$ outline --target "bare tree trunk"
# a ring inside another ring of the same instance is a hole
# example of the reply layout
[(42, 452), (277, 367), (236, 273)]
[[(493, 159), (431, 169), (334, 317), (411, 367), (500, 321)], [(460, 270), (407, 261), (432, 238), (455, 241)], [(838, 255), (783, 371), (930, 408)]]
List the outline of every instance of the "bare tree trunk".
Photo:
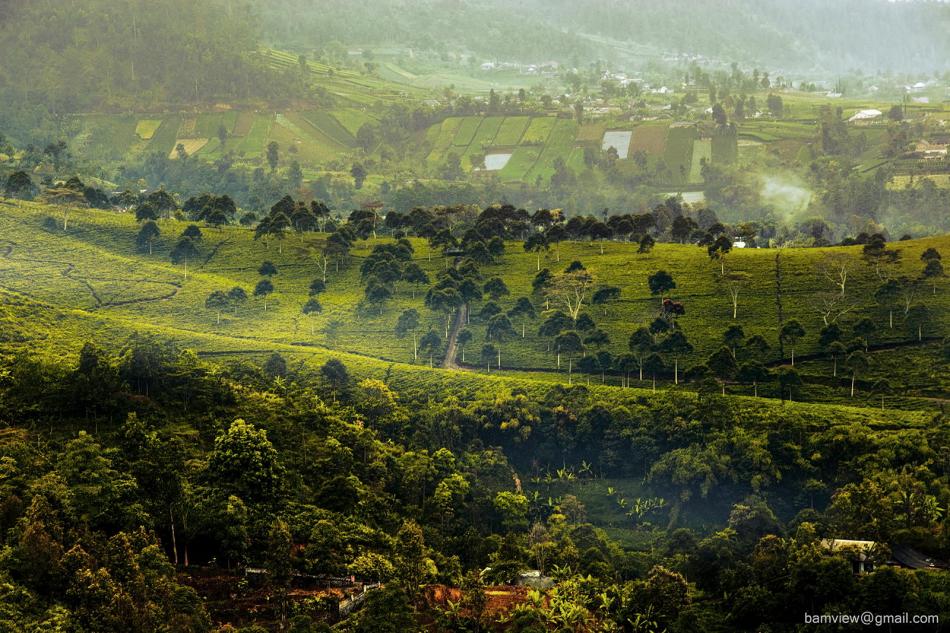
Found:
[(177, 569), (178, 561), (179, 563), (176, 537), (175, 524), (173, 511), (170, 505), (169, 507), (171, 539), (172, 543), (173, 553), (173, 562)]

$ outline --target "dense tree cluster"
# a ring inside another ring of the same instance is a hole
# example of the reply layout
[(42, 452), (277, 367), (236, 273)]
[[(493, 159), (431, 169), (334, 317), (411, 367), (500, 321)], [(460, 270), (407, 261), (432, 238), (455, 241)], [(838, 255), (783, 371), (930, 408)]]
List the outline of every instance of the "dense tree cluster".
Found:
[[(332, 613), (290, 609), (289, 585), (298, 574), (355, 575), (364, 580), (387, 582), (348, 623), (362, 631), (380, 622), (436, 618), (447, 631), (493, 619), (507, 631), (549, 627), (570, 610), (577, 630), (621, 630), (630, 620), (653, 621), (671, 631), (691, 631), (712, 617), (736, 631), (764, 622), (797, 624), (803, 608), (881, 609), (881, 595), (895, 611), (930, 612), (950, 589), (944, 575), (887, 568), (855, 576), (849, 552), (828, 550), (823, 538), (862, 538), (882, 544), (867, 560), (885, 563), (889, 544), (903, 541), (936, 553), (949, 552), (942, 510), (950, 475), (937, 450), (948, 439), (941, 423), (895, 433), (845, 417), (828, 425), (820, 412), (779, 413), (774, 407), (741, 407), (713, 392), (631, 399), (564, 386), (433, 396), (406, 383), (402, 393), (375, 378), (358, 379), (338, 360), (313, 370), (272, 355), (261, 368), (242, 362), (214, 369), (187, 352), (139, 337), (115, 358), (88, 344), (76, 364), (48, 365), (23, 354), (4, 360), (0, 415), (19, 420), (4, 440), (2, 528), (9, 550), (0, 562), (5, 621), (19, 629), (54, 620), (97, 630), (211, 631), (209, 606), (181, 579), (257, 566), (268, 570), (267, 604), (258, 617), (308, 627)], [(600, 478), (644, 478), (646, 493), (627, 514), (632, 525), (659, 544), (646, 550), (623, 546), (589, 523), (578, 495)], [(480, 604), (485, 584), (510, 583), (527, 568), (551, 577), (558, 590), (492, 615), (474, 607), (457, 612), (423, 587), (436, 584), (460, 587), (469, 604)], [(700, 504), (727, 510), (728, 520), (709, 531), (661, 530), (655, 521), (679, 525)], [(66, 432), (40, 444), (26, 425), (43, 420)], [(738, 346), (742, 332), (729, 332), (724, 342)], [(411, 315), (401, 321), (407, 331), (415, 328)]]

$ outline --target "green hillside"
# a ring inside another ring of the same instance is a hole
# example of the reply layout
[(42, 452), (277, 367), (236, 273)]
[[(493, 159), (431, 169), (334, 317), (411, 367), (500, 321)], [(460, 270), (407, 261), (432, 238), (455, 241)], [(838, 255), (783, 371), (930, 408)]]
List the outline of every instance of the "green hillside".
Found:
[[(263, 350), (275, 346), (317, 346), (390, 362), (414, 363), (412, 338), (393, 334), (397, 316), (410, 307), (421, 313), (420, 335), (431, 329), (445, 342), (446, 317), (423, 306), (426, 288), (398, 283), (396, 296), (379, 309), (363, 307), (359, 263), (374, 247), (390, 239), (359, 241), (351, 252), (351, 261), (340, 270), (330, 265), (321, 315), (302, 315), (311, 280), (322, 276), (316, 257), (326, 243), (325, 234), (291, 234), (278, 243), (255, 241), (251, 230), (236, 227), (204, 228), (198, 258), (186, 264), (172, 265), (167, 252), (188, 223), (168, 219), (159, 223), (162, 234), (151, 256), (139, 252), (134, 242), (138, 226), (130, 214), (88, 210), (70, 210), (67, 232), (62, 231), (63, 210), (30, 203), (5, 203), (0, 214), (4, 256), (0, 261), (0, 286), (33, 302), (104, 319), (221, 339), (225, 348), (240, 340)], [(574, 260), (582, 262), (594, 279), (593, 289), (611, 285), (620, 289), (619, 299), (604, 306), (589, 306), (584, 309), (610, 341), (590, 348), (624, 355), (631, 332), (650, 323), (658, 313), (659, 297), (650, 293), (646, 279), (660, 268), (669, 272), (678, 286), (667, 295), (682, 303), (686, 312), (677, 322), (695, 349), (678, 360), (682, 369), (700, 363), (723, 345), (723, 332), (731, 325), (741, 325), (747, 338), (760, 334), (772, 347), (761, 359), (776, 364), (789, 362), (790, 348), (780, 355), (776, 303), (776, 256), (780, 256), (783, 318), (800, 322), (806, 333), (795, 345), (799, 369), (815, 382), (812, 399), (850, 402), (848, 374), (832, 379), (830, 362), (818, 340), (824, 317), (815, 307), (834, 289), (820, 270), (827, 262), (844, 262), (848, 269), (845, 313), (838, 321), (846, 334), (859, 316), (868, 316), (876, 326), (867, 341), (883, 350), (874, 352), (869, 370), (862, 375), (857, 402), (875, 402), (869, 386), (878, 377), (900, 384), (903, 361), (915, 369), (900, 397), (903, 406), (928, 406), (946, 396), (946, 376), (931, 364), (941, 362), (939, 345), (917, 345), (916, 327), (904, 323), (900, 306), (892, 329), (887, 311), (872, 299), (879, 280), (861, 257), (861, 247), (814, 249), (734, 249), (724, 260), (730, 275), (742, 276), (735, 320), (729, 282), (720, 276), (720, 262), (710, 260), (704, 248), (660, 243), (649, 254), (638, 254), (636, 245), (614, 242), (564, 242), (542, 255), (540, 265), (558, 273)], [(545, 380), (590, 380), (577, 373), (568, 377), (568, 357), (559, 359), (538, 329), (545, 317), (544, 300), (531, 291), (538, 264), (536, 254), (524, 252), (520, 242), (508, 242), (503, 257), (482, 269), (484, 278), (501, 277), (511, 293), (495, 301), (506, 312), (520, 297), (530, 297), (541, 313), (535, 318), (513, 318), (517, 335), (500, 344), (503, 369)], [(262, 299), (252, 299), (232, 313), (206, 309), (205, 301), (211, 292), (241, 286), (250, 294), (260, 277), (258, 267), (268, 260), (278, 268), (265, 311)], [(921, 284), (909, 301), (928, 305), (931, 316), (920, 332), (928, 342), (950, 333), (950, 313), (944, 280), (934, 286)], [(917, 278), (921, 254), (927, 248), (950, 251), (950, 238), (938, 237), (899, 243), (900, 262), (891, 275)], [(423, 240), (413, 238), (414, 259), (432, 280), (449, 262)], [(485, 322), (477, 316), (488, 297), (471, 305), (469, 366), (478, 371), (478, 351), (486, 338)], [(606, 382), (620, 385), (621, 377), (612, 371)], [(427, 366), (430, 357), (420, 354), (414, 364)], [(731, 391), (751, 394), (751, 388), (733, 385)], [(891, 350), (892, 345), (913, 346)]]

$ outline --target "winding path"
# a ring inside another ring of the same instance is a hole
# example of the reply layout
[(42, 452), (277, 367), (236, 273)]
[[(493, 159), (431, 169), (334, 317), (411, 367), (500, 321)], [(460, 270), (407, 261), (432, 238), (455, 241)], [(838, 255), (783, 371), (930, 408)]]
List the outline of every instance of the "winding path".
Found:
[(470, 371), (469, 369), (461, 366), (456, 362), (457, 350), (457, 339), (458, 335), (466, 321), (468, 313), (468, 309), (467, 305), (463, 305), (458, 310), (450, 330), (449, 336), (447, 341), (445, 358), (442, 364), (442, 369)]

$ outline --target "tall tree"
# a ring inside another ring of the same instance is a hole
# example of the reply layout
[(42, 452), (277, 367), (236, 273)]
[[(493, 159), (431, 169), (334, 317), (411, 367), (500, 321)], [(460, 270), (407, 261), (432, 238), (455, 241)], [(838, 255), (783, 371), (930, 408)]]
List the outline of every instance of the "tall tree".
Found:
[(783, 326), (780, 331), (780, 341), (784, 344), (791, 346), (791, 364), (794, 368), (795, 354), (795, 348), (797, 344), (805, 335), (805, 330), (797, 320), (788, 320)]
[(649, 276), (648, 280), (648, 284), (651, 294), (660, 297), (662, 304), (663, 295), (676, 288), (677, 286), (672, 276), (663, 269)]
[(274, 287), (271, 281), (267, 279), (261, 279), (255, 287), (253, 293), (255, 297), (261, 297), (263, 300), (264, 311), (267, 312), (267, 297), (274, 292)]

